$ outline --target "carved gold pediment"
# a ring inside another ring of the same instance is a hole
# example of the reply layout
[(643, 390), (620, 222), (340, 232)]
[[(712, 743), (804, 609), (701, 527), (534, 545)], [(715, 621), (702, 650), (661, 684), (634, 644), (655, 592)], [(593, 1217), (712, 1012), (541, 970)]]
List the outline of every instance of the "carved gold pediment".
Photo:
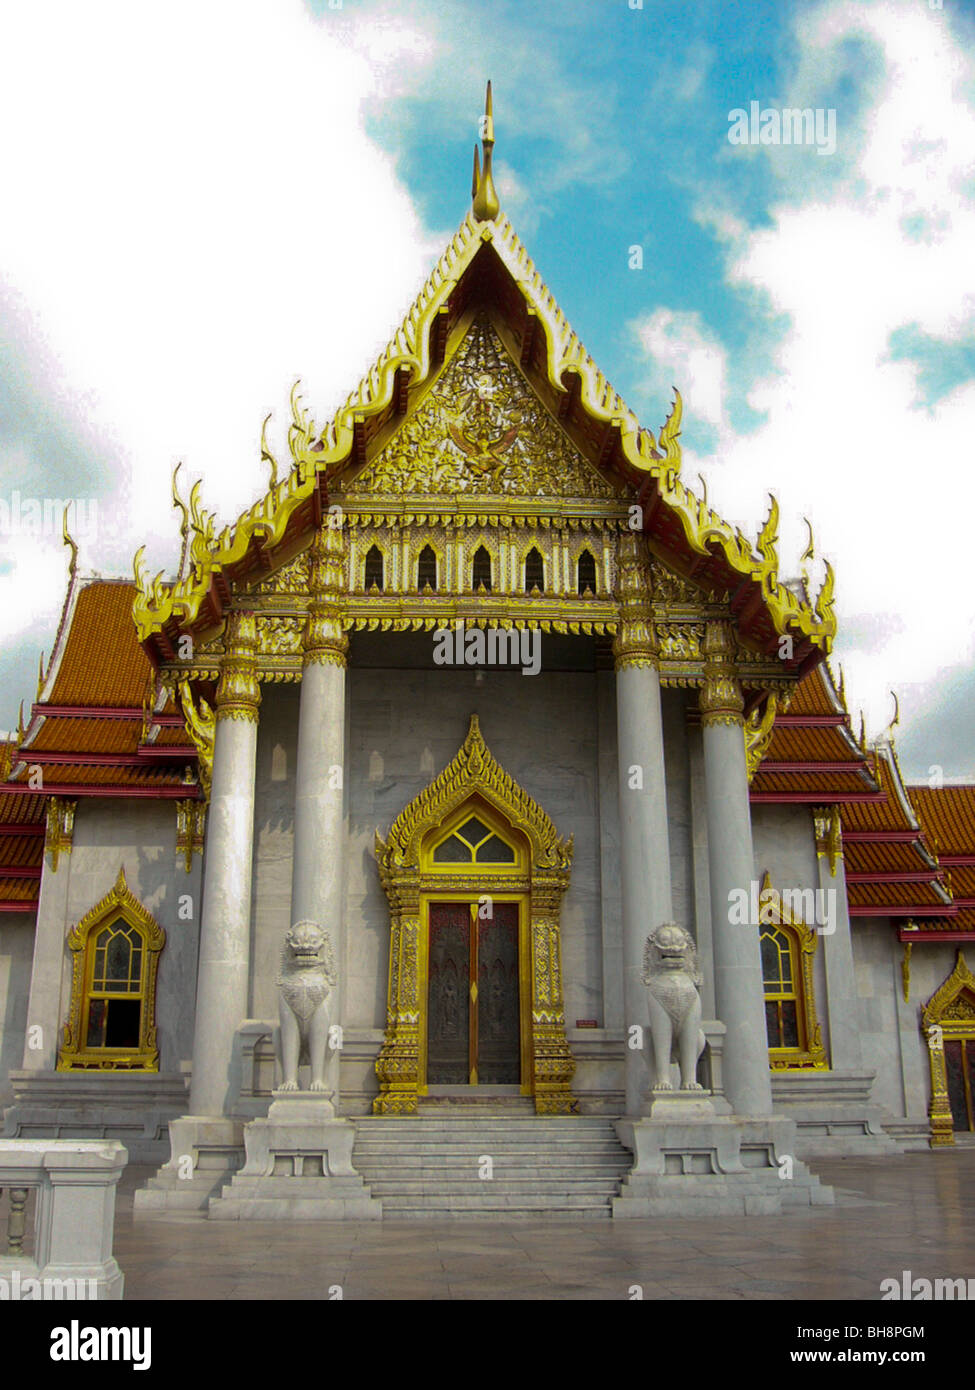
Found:
[(358, 498), (362, 494), (442, 496), (459, 494), (492, 497), (545, 497), (613, 500), (626, 494), (622, 487), (613, 486), (592, 467), (542, 405), (508, 355), (487, 317), (475, 319), (455, 355), (426, 397), (383, 450), (348, 485)]

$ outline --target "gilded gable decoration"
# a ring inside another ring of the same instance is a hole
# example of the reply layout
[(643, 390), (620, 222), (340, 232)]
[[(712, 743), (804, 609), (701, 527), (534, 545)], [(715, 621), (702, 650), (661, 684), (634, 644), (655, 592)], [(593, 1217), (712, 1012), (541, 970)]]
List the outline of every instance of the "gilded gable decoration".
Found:
[(975, 978), (959, 948), (954, 969), (926, 1004), (921, 1015), (921, 1028), (927, 1045), (931, 1083), (931, 1100), (929, 1110), (931, 1147), (953, 1146), (954, 1142), (954, 1122), (950, 1100), (945, 1045), (965, 1040), (972, 1046), (975, 1042)]
[(375, 460), (356, 476), (348, 488), (361, 505), (365, 493), (424, 496), (481, 494), (493, 496), (612, 498), (623, 494), (598, 475), (545, 410), (503, 348), (489, 320), (479, 316), (472, 325), (460, 349), (424, 401)]

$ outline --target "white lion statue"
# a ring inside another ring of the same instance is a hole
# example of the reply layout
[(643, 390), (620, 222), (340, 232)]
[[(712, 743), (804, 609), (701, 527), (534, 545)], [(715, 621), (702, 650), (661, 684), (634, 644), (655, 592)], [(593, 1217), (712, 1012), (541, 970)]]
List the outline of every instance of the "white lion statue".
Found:
[(691, 934), (676, 923), (664, 923), (648, 936), (644, 952), (642, 981), (646, 985), (653, 1053), (654, 1091), (668, 1091), (673, 1089), (670, 1077), (670, 1063), (677, 1062), (680, 1068), (681, 1090), (703, 1090), (696, 1078), (697, 1064), (707, 1042), (701, 1027), (700, 977), (696, 948)]
[(330, 1018), (330, 996), (337, 980), (332, 944), (328, 931), (312, 921), (299, 921), (287, 931), (282, 954), (281, 973), (276, 983), (279, 988), (280, 1054), (283, 1077), (280, 1091), (298, 1091), (298, 1068), (301, 1061), (307, 1060), (311, 1074), (310, 1091), (328, 1090), (325, 1077)]

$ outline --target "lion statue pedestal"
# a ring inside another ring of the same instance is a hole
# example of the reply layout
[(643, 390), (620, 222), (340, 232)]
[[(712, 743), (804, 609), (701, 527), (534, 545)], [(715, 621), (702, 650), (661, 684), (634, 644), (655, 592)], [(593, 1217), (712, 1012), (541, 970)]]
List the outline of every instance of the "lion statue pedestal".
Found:
[[(267, 1117), (251, 1121), (244, 1128), (245, 1164), (219, 1198), (211, 1199), (208, 1215), (214, 1219), (319, 1219), (382, 1218), (382, 1202), (372, 1197), (351, 1160), (356, 1131), (350, 1121), (335, 1117), (333, 1096), (326, 1079), (330, 1023), (330, 1000), (337, 979), (329, 933), (314, 922), (299, 922), (288, 931), (284, 944), (279, 992), (281, 1086), (274, 1090)], [(311, 1089), (299, 1090), (299, 1065), (307, 1059)]]
[[(688, 931), (674, 923), (665, 923), (652, 932), (645, 944), (642, 978), (647, 990), (652, 1055), (649, 1115), (619, 1119), (615, 1126), (621, 1142), (634, 1153), (634, 1164), (613, 1201), (614, 1219), (674, 1215), (776, 1214), (785, 1207), (833, 1204), (833, 1195), (795, 1156), (795, 1122), (784, 1116), (736, 1116), (724, 1095), (705, 1090), (697, 1080), (697, 1066), (707, 1041), (701, 1026), (700, 976), (695, 945)], [(679, 1089), (675, 1088), (671, 1069), (676, 1062), (680, 1073)]]

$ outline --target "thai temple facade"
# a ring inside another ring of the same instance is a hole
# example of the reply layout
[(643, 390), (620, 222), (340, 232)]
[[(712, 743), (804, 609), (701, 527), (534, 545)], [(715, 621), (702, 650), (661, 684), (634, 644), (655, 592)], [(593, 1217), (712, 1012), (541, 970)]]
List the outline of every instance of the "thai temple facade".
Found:
[[(83, 579), (72, 544), (69, 585), (55, 647), (15, 738), (0, 747), (0, 1122), (6, 1137), (113, 1137), (158, 1171), (145, 1205), (205, 1207), (243, 1162), (245, 1124), (265, 1115), (280, 1077), (275, 1044), (285, 934), (298, 921), (325, 927), (334, 963), (328, 1070), (337, 1116), (355, 1123), (359, 1143), (433, 1115), (591, 1126), (650, 1114), (645, 963), (648, 936), (666, 922), (686, 928), (696, 944), (704, 1046), (697, 1078), (722, 1114), (785, 1125), (797, 1160), (951, 1145), (975, 1133), (975, 982), (962, 951), (975, 937), (975, 785), (906, 786), (891, 739), (858, 738), (828, 659), (837, 631), (831, 568), (818, 592), (778, 574), (776, 505), (753, 541), (720, 518), (681, 476), (679, 393), (658, 435), (639, 423), (584, 351), (497, 203), (489, 112), (471, 207), (390, 344), (325, 428), (293, 397), (287, 464), (271, 457), (269, 491), (219, 534), (195, 486), (186, 505), (173, 482), (182, 542), (174, 578), (149, 579), (137, 554), (134, 580)], [(173, 1174), (187, 1152), (193, 1173)]]

